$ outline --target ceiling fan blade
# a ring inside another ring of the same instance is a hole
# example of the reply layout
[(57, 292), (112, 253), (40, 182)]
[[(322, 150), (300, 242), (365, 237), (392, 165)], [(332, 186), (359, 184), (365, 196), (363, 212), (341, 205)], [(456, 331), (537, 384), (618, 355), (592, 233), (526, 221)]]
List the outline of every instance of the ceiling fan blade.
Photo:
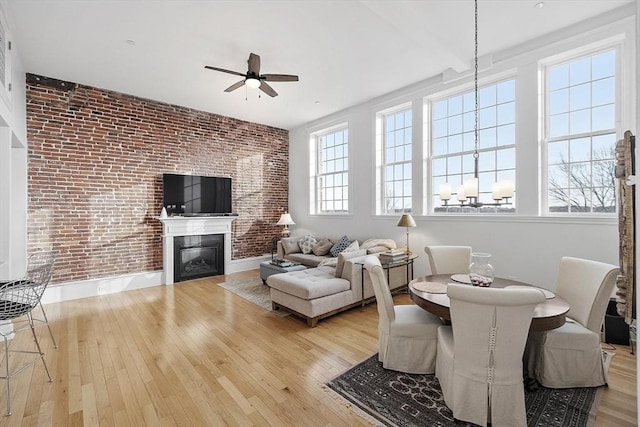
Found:
[(260, 56), (256, 54), (250, 52), (250, 56), (248, 60), (248, 74), (252, 74), (259, 75), (260, 69)]
[(260, 76), (263, 80), (275, 82), (280, 82), (299, 81), (299, 80), (298, 76), (294, 75), (278, 74), (265, 74), (261, 76)]
[(204, 68), (208, 69), (222, 72), (240, 76), (245, 77), (245, 74), (234, 71), (224, 69), (216, 67), (210, 66), (205, 66)]
[(225, 92), (230, 92), (237, 89), (241, 87), (245, 84), (245, 80), (244, 79), (232, 85), (226, 89), (225, 88)]
[(270, 86), (264, 81), (262, 81), (260, 86), (259, 89), (266, 93), (268, 95), (272, 97), (278, 96), (278, 93)]

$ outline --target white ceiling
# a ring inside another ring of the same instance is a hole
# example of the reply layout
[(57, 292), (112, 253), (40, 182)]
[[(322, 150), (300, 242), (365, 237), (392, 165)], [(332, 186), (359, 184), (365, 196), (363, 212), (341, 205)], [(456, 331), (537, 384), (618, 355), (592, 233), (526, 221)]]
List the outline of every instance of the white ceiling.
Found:
[[(27, 72), (179, 105), (250, 121), (288, 129), (439, 74), (450, 68), (459, 72), (467, 70), (473, 62), (473, 0), (181, 0), (0, 0), (15, 44)], [(545, 34), (631, 3), (636, 0), (545, 0), (542, 9), (535, 6), (541, 0), (479, 0), (479, 55), (506, 49)], [(242, 88), (227, 94), (223, 90), (240, 79), (236, 76), (204, 69), (205, 64), (245, 73), (250, 51), (261, 56), (262, 73), (297, 74), (301, 81), (272, 83), (279, 97), (258, 96), (258, 90)]]

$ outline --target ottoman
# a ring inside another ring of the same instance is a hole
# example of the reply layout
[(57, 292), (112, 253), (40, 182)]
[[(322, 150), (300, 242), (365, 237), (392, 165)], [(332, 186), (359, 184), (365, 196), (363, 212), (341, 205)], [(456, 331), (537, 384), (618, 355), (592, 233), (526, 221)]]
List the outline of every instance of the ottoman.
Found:
[(305, 319), (308, 326), (315, 327), (319, 319), (327, 317), (345, 309), (353, 305), (354, 296), (351, 288), (351, 284), (347, 279), (335, 277), (335, 269), (330, 267), (319, 267), (305, 270), (273, 275), (269, 277), (267, 282), (270, 287), (270, 292), (273, 309), (283, 309)]
[(290, 263), (290, 265), (285, 265), (283, 266), (271, 263), (271, 261), (265, 261), (260, 263), (260, 276), (264, 284), (266, 285), (266, 281), (268, 277), (274, 274), (286, 273), (289, 272), (303, 270), (307, 268), (304, 265), (296, 263)]

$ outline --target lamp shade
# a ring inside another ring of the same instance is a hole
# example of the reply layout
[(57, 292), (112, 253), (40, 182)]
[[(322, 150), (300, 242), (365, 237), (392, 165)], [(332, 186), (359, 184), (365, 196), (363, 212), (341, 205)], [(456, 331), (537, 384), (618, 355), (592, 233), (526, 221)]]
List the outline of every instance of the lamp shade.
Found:
[(416, 227), (416, 224), (410, 213), (409, 215), (406, 213), (401, 216), (396, 225), (398, 226), (405, 227)]
[(292, 219), (290, 214), (287, 212), (285, 212), (285, 213), (281, 215), (279, 221), (275, 224), (278, 225), (295, 225), (295, 223)]

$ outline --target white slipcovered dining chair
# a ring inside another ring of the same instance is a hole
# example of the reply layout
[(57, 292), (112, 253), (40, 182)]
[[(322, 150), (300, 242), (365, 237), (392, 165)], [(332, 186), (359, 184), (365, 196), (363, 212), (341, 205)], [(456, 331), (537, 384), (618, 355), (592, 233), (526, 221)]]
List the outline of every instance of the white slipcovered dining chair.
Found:
[(437, 331), (442, 322), (440, 318), (429, 313), (416, 305), (395, 305), (385, 275), (378, 258), (374, 256), (370, 256), (365, 259), (365, 268), (368, 272), (371, 279), (376, 299), (379, 318), (378, 330), (379, 334), (379, 351), (378, 358), (385, 369), (417, 374), (432, 374), (435, 370), (435, 366), (437, 343)]
[(543, 292), (538, 289), (501, 289), (475, 287), (459, 284), (449, 284), (447, 290), (450, 301), (451, 326), (441, 326), (438, 332), (438, 347), (436, 374), (441, 386), (445, 403), (452, 410), (454, 418), (484, 426), (490, 423), (494, 426), (527, 426), (524, 393), (522, 358), (532, 317), (534, 307), (545, 300)]
[(467, 273), (470, 264), (472, 247), (467, 246), (425, 246), (424, 250), (428, 256), (431, 274), (446, 274)]
[(595, 261), (570, 257), (563, 257), (560, 264), (556, 294), (566, 300), (570, 306), (566, 323), (561, 327), (548, 331), (530, 333), (525, 359), (528, 367), (540, 384), (549, 388), (595, 387), (607, 384), (607, 374), (604, 362), (600, 333), (606, 310), (619, 270), (617, 266)]

